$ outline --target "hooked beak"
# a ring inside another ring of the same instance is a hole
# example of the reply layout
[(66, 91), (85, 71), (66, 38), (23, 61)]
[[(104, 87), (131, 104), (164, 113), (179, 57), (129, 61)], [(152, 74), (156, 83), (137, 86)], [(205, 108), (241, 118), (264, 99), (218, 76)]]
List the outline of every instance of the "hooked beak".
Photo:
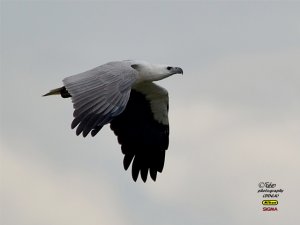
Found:
[(173, 67), (174, 73), (175, 74), (183, 74), (183, 72), (182, 68), (178, 67)]

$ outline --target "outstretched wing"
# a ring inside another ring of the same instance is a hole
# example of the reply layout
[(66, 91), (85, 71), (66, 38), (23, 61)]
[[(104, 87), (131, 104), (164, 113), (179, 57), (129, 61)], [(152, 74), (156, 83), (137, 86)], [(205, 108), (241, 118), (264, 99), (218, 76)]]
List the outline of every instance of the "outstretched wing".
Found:
[(65, 87), (72, 97), (73, 106), (75, 110), (73, 114), (74, 118), (71, 127), (73, 128), (77, 127), (76, 132), (77, 136), (82, 133), (85, 138), (90, 131), (92, 136), (96, 135), (103, 126), (111, 121), (112, 118), (120, 114), (125, 108), (130, 95), (131, 86), (136, 81), (137, 71), (131, 67), (127, 62), (111, 62), (95, 68), (89, 71), (76, 75), (68, 77), (63, 80)]
[(146, 182), (148, 173), (149, 171), (151, 177), (154, 181), (156, 180), (157, 172), (162, 172), (164, 166), (165, 152), (167, 150), (169, 142), (168, 106), (168, 94), (166, 90), (153, 83), (146, 83), (141, 86), (136, 87), (131, 91), (129, 100), (125, 109), (122, 113), (111, 121), (111, 128), (118, 137), (118, 141), (121, 145), (124, 156), (123, 164), (126, 171), (132, 162), (132, 176), (135, 182), (136, 181), (140, 172), (143, 181)]

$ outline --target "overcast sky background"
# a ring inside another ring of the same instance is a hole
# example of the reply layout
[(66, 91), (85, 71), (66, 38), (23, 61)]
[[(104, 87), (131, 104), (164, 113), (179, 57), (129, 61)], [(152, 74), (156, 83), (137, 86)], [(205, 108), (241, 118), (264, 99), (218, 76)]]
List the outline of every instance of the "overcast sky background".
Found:
[[(2, 2), (1, 7), (1, 159), (1, 215), (0, 219), (2, 225), (80, 225), (84, 224), (145, 225), (219, 224), (224, 225), (282, 224), (289, 225), (299, 224), (300, 154), (300, 2), (165, 2), (145, 3), (131, 2), (124, 3), (92, 2)], [(94, 138), (77, 137), (70, 127), (73, 109), (70, 100), (57, 97), (41, 98), (42, 94), (61, 85), (64, 77), (85, 71), (111, 60), (137, 59), (183, 67), (184, 73), (158, 82), (169, 90), (170, 102), (170, 144), (163, 173), (159, 174), (156, 182), (149, 181), (145, 184), (140, 180), (133, 182), (130, 172), (123, 170), (121, 150), (114, 135), (107, 126)], [(279, 198), (278, 212), (262, 212), (262, 195), (257, 193), (258, 183), (269, 180), (285, 191)]]

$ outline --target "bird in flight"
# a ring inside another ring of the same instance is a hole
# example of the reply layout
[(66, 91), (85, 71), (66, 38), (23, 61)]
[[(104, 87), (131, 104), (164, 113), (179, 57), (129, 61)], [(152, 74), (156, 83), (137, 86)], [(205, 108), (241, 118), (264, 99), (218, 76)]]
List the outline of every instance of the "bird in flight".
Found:
[(59, 95), (64, 98), (71, 98), (74, 107), (73, 120), (71, 126), (72, 129), (76, 128), (76, 134), (85, 137), (90, 133), (93, 137), (99, 132), (104, 125), (110, 123), (110, 127), (117, 137), (124, 157), (123, 161), (124, 169), (127, 170), (132, 162), (132, 177), (135, 182), (139, 175), (145, 183), (149, 172), (152, 179), (155, 181), (157, 176), (157, 172), (162, 172), (164, 166), (165, 156), (165, 152), (168, 148), (169, 142), (169, 129), (168, 114), (169, 102), (167, 90), (152, 82), (163, 79), (175, 74), (183, 74), (183, 70), (179, 67), (163, 65), (151, 64), (143, 61), (125, 60), (123, 61), (116, 61), (107, 63), (85, 72), (67, 77), (63, 81), (64, 86), (53, 90), (42, 96)]

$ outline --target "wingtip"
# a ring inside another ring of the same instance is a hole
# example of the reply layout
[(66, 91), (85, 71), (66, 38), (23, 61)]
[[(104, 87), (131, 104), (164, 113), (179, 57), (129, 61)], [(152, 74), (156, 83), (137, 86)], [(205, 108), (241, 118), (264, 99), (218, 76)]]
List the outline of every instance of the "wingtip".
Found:
[(157, 171), (154, 169), (150, 169), (150, 175), (153, 181), (155, 182), (157, 177)]
[(60, 95), (63, 88), (64, 87), (59, 87), (61, 88), (58, 88), (51, 90), (47, 93), (41, 96), (43, 97), (53, 95)]
[(135, 182), (137, 181), (139, 173), (139, 171), (132, 170), (132, 177)]
[(136, 177), (132, 176), (134, 182), (136, 182), (138, 177)]
[(144, 183), (147, 181), (148, 172), (148, 168), (146, 167), (142, 168), (141, 167), (140, 174), (140, 175)]
[(134, 154), (132, 154), (128, 153), (124, 155), (123, 164), (125, 170), (129, 170), (128, 169), (134, 157)]
[(56, 95), (50, 92), (52, 91), (49, 92), (41, 96), (44, 97), (52, 95)]
[(83, 129), (82, 136), (85, 137), (90, 133), (90, 130), (86, 129), (84, 131)]

